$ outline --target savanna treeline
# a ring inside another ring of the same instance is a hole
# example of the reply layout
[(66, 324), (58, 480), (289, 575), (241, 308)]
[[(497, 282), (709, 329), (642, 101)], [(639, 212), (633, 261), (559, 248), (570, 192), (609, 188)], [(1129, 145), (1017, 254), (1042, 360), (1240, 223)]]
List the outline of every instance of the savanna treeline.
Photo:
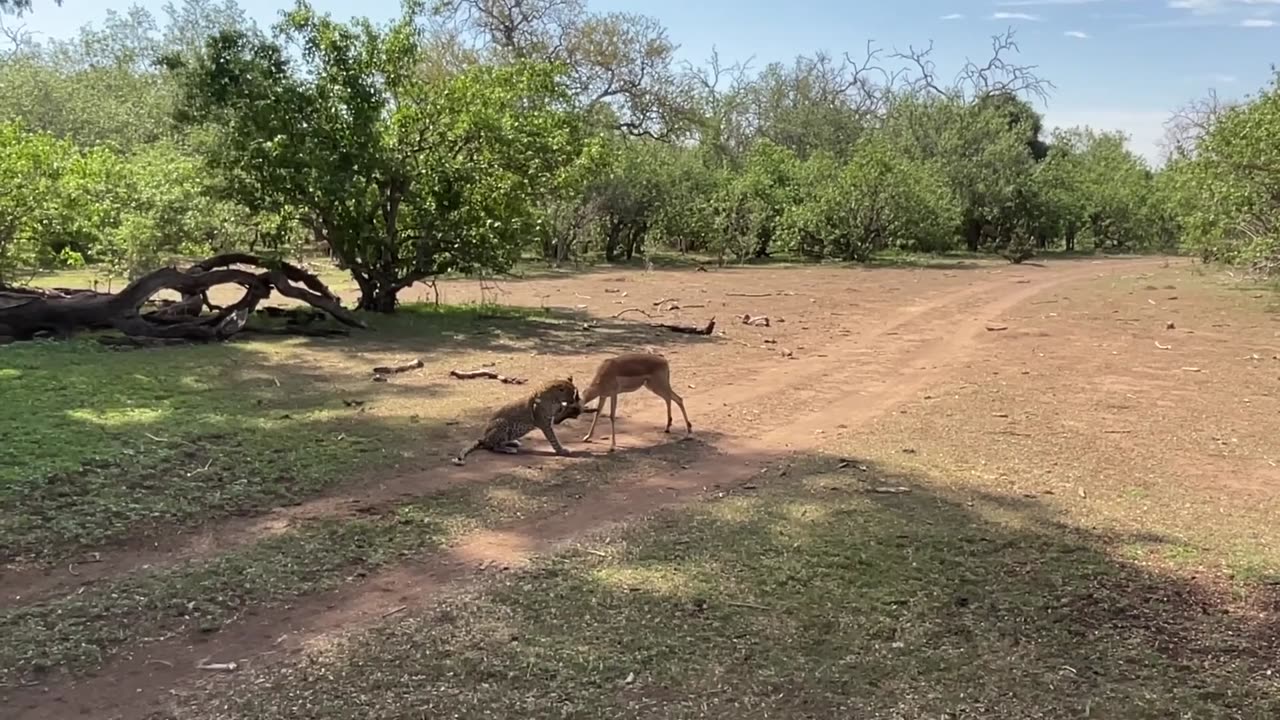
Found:
[(1233, 107), (1209, 100), (1193, 104), (1171, 121), (1171, 163), (1158, 173), (1127, 149), (1122, 135), (1080, 128), (1047, 134), (1036, 109), (1054, 86), (1019, 61), (1011, 33), (993, 39), (991, 56), (951, 69), (936, 68), (927, 49), (816, 54), (754, 68), (710, 59), (699, 66), (680, 63), (660, 21), (641, 15), (593, 12), (582, 0), (410, 0), (392, 23), (340, 22), (300, 2), (269, 30), (255, 27), (233, 0), (183, 0), (156, 18), (140, 8), (119, 11), (71, 39), (41, 41), (23, 33), (18, 12), (59, 12), (57, 6), (3, 1), (6, 44), (0, 57), (0, 284), (21, 285), (43, 271), (87, 265), (113, 277), (133, 278), (182, 258), (241, 251), (282, 258), (324, 251), (358, 283), (362, 310), (391, 311), (405, 286), (448, 273), (499, 273), (531, 254), (552, 262), (628, 259), (661, 249), (737, 262), (772, 256), (863, 261), (880, 252), (990, 251), (1018, 261), (1044, 250), (1181, 252), (1280, 272), (1280, 89), (1274, 84)]

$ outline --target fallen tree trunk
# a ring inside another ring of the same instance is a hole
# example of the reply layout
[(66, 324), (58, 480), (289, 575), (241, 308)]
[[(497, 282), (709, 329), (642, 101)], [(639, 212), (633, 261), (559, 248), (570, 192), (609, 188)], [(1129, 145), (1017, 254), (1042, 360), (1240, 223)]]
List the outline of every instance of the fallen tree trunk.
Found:
[[(115, 329), (131, 337), (167, 338), (206, 342), (223, 340), (243, 330), (250, 314), (274, 292), (305, 303), (350, 326), (364, 328), (366, 323), (341, 306), (339, 299), (316, 276), (289, 263), (271, 262), (249, 254), (226, 254), (210, 258), (181, 271), (171, 266), (159, 269), (135, 280), (118, 293), (99, 293), (92, 291), (17, 291), (9, 289), (0, 294), (0, 335), (24, 341), (45, 333), (67, 338), (79, 330)], [(245, 292), (237, 302), (225, 307), (214, 307), (208, 300), (208, 290), (220, 285), (239, 285)], [(159, 291), (177, 291), (183, 299), (144, 313), (144, 308)], [(230, 267), (241, 264), (257, 268), (259, 272)], [(208, 307), (210, 314), (200, 314)]]

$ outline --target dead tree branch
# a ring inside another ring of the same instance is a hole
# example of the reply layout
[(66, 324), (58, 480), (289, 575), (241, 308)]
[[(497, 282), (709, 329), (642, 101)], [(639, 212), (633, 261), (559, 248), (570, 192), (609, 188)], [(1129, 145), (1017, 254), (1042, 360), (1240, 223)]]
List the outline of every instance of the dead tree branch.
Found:
[(487, 370), (459, 370), (455, 369), (450, 371), (450, 376), (462, 380), (483, 378), (486, 379), (493, 379), (506, 384), (523, 385), (528, 381), (523, 378), (505, 376), (493, 371)]

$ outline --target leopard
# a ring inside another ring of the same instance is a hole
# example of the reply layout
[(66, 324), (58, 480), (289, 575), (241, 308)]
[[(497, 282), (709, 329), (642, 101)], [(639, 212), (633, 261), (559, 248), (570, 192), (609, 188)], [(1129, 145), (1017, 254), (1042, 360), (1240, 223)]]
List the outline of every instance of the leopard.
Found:
[(560, 442), (555, 433), (553, 426), (580, 416), (582, 412), (581, 397), (571, 375), (566, 378), (547, 382), (528, 395), (505, 404), (494, 412), (482, 430), (480, 438), (450, 460), (456, 465), (464, 465), (469, 454), (482, 448), (495, 452), (507, 454), (517, 454), (521, 446), (520, 439), (535, 429), (541, 430), (558, 456), (573, 455)]

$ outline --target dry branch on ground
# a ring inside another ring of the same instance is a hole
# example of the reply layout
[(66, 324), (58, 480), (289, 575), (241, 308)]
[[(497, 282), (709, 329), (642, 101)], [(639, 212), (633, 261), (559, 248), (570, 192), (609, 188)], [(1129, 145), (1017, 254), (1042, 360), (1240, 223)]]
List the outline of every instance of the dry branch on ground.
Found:
[(421, 359), (416, 359), (410, 362), (398, 365), (390, 366), (380, 366), (373, 368), (372, 373), (382, 375), (397, 374), (423, 368), (425, 364)]
[(505, 376), (490, 370), (459, 370), (455, 369), (450, 371), (449, 375), (455, 378), (464, 380), (481, 378), (497, 380), (505, 384), (524, 384), (528, 381), (523, 378)]
[(655, 323), (651, 324), (652, 327), (664, 329), (679, 333), (706, 336), (711, 335), (714, 330), (716, 318), (712, 317), (705, 326), (695, 326), (661, 323)]

